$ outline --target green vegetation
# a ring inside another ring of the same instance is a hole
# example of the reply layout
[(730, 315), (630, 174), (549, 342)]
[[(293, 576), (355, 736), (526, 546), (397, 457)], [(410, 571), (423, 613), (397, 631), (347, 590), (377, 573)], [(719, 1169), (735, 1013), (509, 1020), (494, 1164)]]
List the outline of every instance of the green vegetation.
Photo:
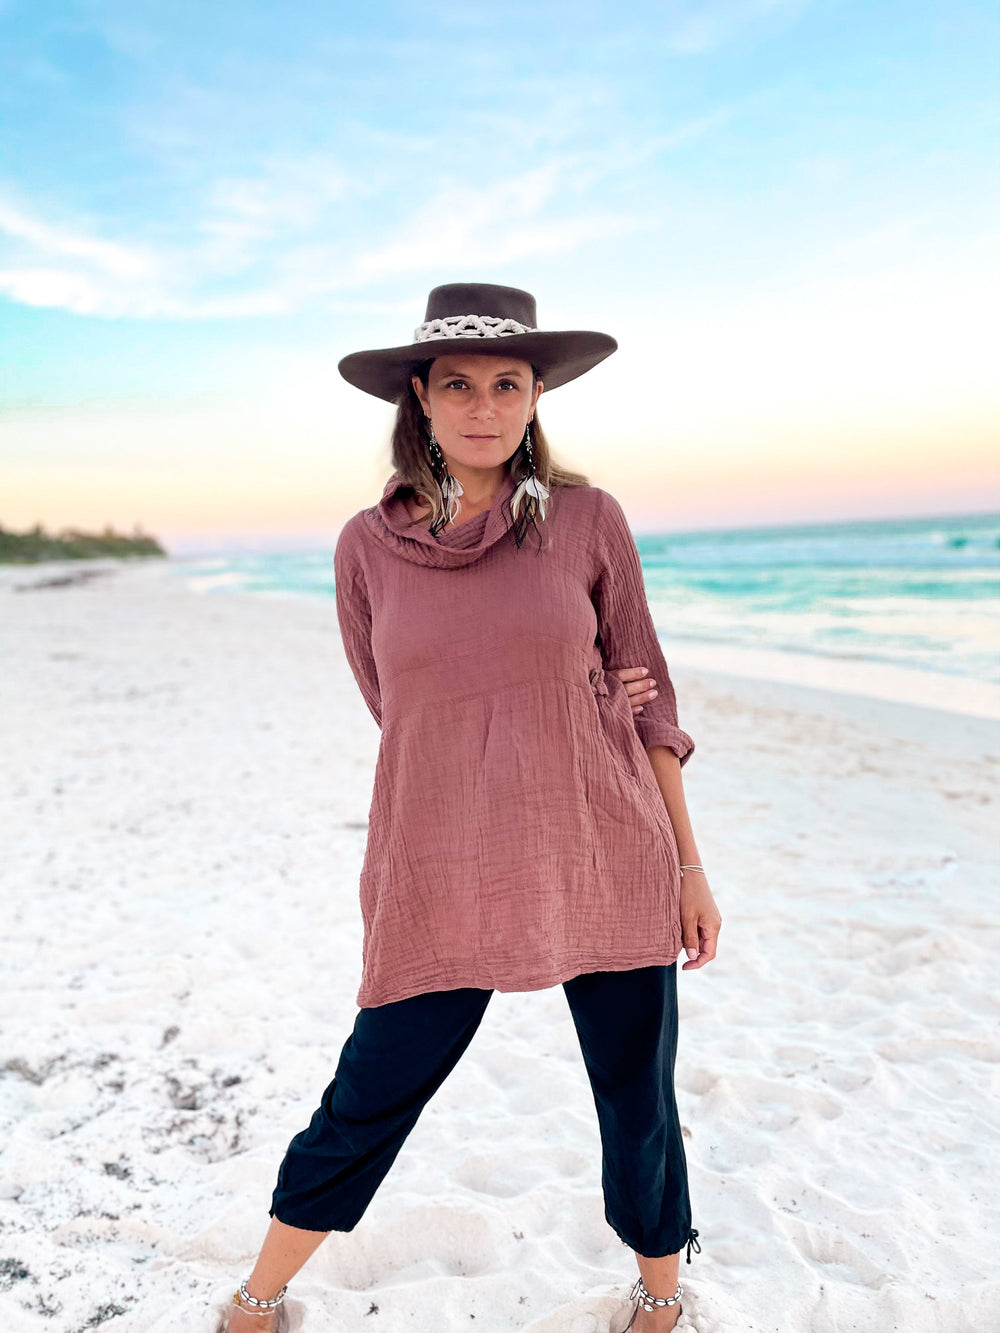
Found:
[(33, 563), (48, 560), (80, 560), (108, 557), (130, 558), (165, 557), (167, 553), (155, 538), (143, 533), (137, 526), (130, 535), (116, 533), (112, 527), (106, 526), (101, 533), (90, 533), (75, 529), (66, 529), (57, 534), (48, 534), (40, 524), (20, 533), (0, 527), (0, 563)]

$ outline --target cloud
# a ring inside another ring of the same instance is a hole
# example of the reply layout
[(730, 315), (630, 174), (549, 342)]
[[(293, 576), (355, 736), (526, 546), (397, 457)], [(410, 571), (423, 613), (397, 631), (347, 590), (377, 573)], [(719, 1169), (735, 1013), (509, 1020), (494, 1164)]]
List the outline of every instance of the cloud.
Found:
[(303, 230), (314, 224), (330, 204), (343, 198), (350, 187), (356, 192), (360, 186), (327, 155), (318, 154), (288, 161), (266, 161), (256, 174), (221, 178), (210, 187), (209, 204), (210, 216), (203, 225), (207, 229), (223, 229), (227, 226), (248, 228), (261, 237), (268, 237), (284, 230)]
[(335, 293), (366, 290), (386, 278), (448, 266), (476, 267), (571, 251), (594, 241), (653, 225), (647, 219), (605, 208), (588, 208), (579, 197), (584, 181), (589, 192), (601, 175), (601, 166), (568, 156), (476, 187), (445, 186), (415, 211), (387, 224), (382, 237), (340, 235), (336, 210), (354, 183), (326, 158), (274, 164), (258, 175), (220, 178), (208, 191), (205, 213), (189, 231), (192, 243), (158, 248), (94, 237), (82, 231), (56, 227), (24, 210), (0, 203), (0, 230), (16, 244), (0, 271), (0, 292), (25, 305), (63, 309), (90, 316), (213, 320), (294, 312)]
[[(655, 158), (703, 136), (730, 112), (709, 112), (675, 127), (655, 113), (636, 124), (630, 117), (627, 53), (649, 39), (662, 58), (667, 34), (710, 19), (715, 31), (798, 0), (679, 0), (642, 18), (609, 16), (601, 0), (560, 1), (539, 21), (584, 40), (601, 58), (592, 68), (559, 50), (552, 60), (513, 59), (532, 34), (507, 20), (472, 24), (473, 42), (450, 32), (455, 0), (442, 0), (440, 23), (421, 5), (385, 30), (365, 21), (332, 28), (320, 12), (289, 27), (282, 7), (265, 4), (247, 23), (232, 24), (241, 7), (226, 2), (206, 19), (197, 4), (165, 11), (152, 0), (83, 0), (74, 33), (99, 40), (114, 77), (87, 87), (75, 72), (57, 106), (60, 116), (96, 118), (100, 152), (65, 157), (63, 200), (114, 199), (115, 221), (96, 222), (0, 191), (0, 292), (16, 302), (101, 317), (212, 319), (298, 311), (345, 293), (366, 292), (387, 279), (453, 265), (487, 268), (576, 250), (653, 225), (648, 179), (656, 176)], [(503, 69), (504, 97), (487, 95)], [(525, 0), (513, 0), (524, 18), (535, 13)], [(619, 54), (609, 63), (608, 41)]]
[(65, 309), (80, 315), (121, 315), (130, 313), (137, 295), (156, 286), (159, 264), (156, 256), (146, 247), (102, 239), (77, 228), (50, 224), (24, 209), (0, 200), (0, 234), (8, 239), (5, 267), (0, 270), (0, 291), (16, 303), (37, 307)]
[[(608, 7), (597, 0), (549, 0), (540, 14), (536, 0), (507, 0), (503, 19), (512, 24), (541, 25), (546, 35), (560, 31), (571, 31), (578, 42), (585, 45), (599, 41), (605, 48), (610, 44), (625, 46), (640, 44), (645, 49), (662, 44), (675, 55), (696, 56), (713, 51), (743, 33), (746, 29), (776, 16), (797, 17), (810, 0), (673, 0), (669, 3), (651, 3), (628, 9), (623, 7), (609, 15)], [(449, 0), (424, 0), (424, 7), (441, 29), (467, 41), (470, 37), (482, 44), (484, 35), (496, 30), (497, 14), (487, 6), (478, 7)]]
[(682, 11), (675, 21), (667, 26), (666, 38), (669, 49), (679, 55), (697, 56), (713, 51), (740, 35), (744, 30), (761, 21), (775, 17), (794, 18), (806, 7), (808, 0), (710, 0)]
[(151, 257), (137, 247), (96, 239), (80, 232), (70, 231), (53, 226), (0, 201), (0, 231), (15, 239), (25, 241), (34, 253), (79, 259), (114, 277), (128, 279), (148, 276), (152, 267)]
[(436, 196), (396, 238), (358, 257), (354, 271), (362, 282), (399, 274), (446, 267), (470, 269), (480, 265), (494, 266), (526, 258), (573, 251), (588, 242), (634, 230), (646, 224), (637, 218), (608, 212), (582, 216), (540, 217), (537, 205), (522, 193), (528, 178), (522, 177), (491, 193), (487, 200), (474, 200), (461, 190), (447, 190)]
[(99, 284), (84, 274), (50, 268), (26, 267), (20, 269), (0, 270), (0, 291), (16, 302), (30, 306), (48, 308), (58, 308), (85, 315), (108, 313), (106, 293)]

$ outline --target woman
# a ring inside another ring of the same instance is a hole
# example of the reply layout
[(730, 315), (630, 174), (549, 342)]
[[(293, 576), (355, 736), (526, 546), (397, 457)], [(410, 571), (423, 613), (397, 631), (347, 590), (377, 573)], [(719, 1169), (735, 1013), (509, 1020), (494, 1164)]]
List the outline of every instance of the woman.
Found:
[(280, 1329), (285, 1286), (331, 1230), (353, 1230), (425, 1106), (470, 1043), (493, 991), (535, 990), (562, 984), (576, 1025), (600, 1123), (606, 1220), (637, 1255), (639, 1273), (628, 1327), (638, 1333), (672, 1329), (680, 1315), (679, 1252), (698, 1250), (673, 1087), (677, 954), (686, 946), (689, 970), (713, 959), (721, 921), (697, 855), (679, 775), (695, 744), (678, 726), (674, 693), (646, 604), (639, 556), (617, 500), (552, 463), (535, 413), (539, 395), (587, 372), (617, 348), (600, 332), (539, 332), (531, 295), (502, 286), (454, 284), (434, 289), (412, 344), (346, 356), (339, 369), (349, 383), (398, 405), (392, 444), (394, 471), (378, 504), (352, 517), (339, 536), (335, 556), (337, 610), (345, 651), (369, 709), (382, 730), (361, 879), (363, 970), (355, 1027), (311, 1124), (292, 1140), (279, 1171), (269, 1230), (255, 1268), (233, 1297), (228, 1333)]

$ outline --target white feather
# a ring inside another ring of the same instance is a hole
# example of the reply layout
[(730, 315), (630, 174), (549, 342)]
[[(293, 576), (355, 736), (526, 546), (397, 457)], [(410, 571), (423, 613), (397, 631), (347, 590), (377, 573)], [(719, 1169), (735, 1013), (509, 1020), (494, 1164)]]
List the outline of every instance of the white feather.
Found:
[(511, 510), (513, 518), (516, 522), (522, 498), (527, 494), (534, 496), (538, 502), (539, 517), (544, 520), (546, 503), (549, 497), (549, 491), (540, 481), (536, 474), (532, 473), (521, 481), (511, 497)]

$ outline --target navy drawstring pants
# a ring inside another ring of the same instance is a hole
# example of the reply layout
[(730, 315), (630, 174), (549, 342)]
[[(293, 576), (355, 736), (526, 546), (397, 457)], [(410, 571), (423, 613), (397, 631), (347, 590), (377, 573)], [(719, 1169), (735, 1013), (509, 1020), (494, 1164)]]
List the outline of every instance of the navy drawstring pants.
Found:
[[(294, 1137), (281, 1164), (269, 1214), (287, 1225), (313, 1231), (351, 1231), (358, 1223), (424, 1108), (468, 1047), (484, 1015), (493, 990), (462, 988), (423, 994), (358, 1012), (353, 1032), (344, 1045), (334, 1077), (308, 1127)], [(673, 1086), (677, 1037), (676, 960), (672, 965), (579, 975), (563, 983), (595, 1100), (602, 1143), (602, 1179), (606, 1219), (622, 1241), (644, 1257), (659, 1257), (698, 1245), (691, 1221), (686, 1162)]]

